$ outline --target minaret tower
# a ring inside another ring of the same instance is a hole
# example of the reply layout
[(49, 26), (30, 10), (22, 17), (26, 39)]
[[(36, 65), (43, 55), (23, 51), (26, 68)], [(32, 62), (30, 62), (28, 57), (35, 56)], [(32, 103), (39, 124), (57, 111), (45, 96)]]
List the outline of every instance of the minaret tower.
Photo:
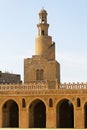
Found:
[(37, 24), (38, 30), (38, 36), (48, 36), (48, 30), (49, 24), (47, 24), (47, 12), (43, 9), (42, 9), (39, 14), (39, 23)]
[(31, 58), (24, 59), (24, 83), (36, 82), (43, 81), (47, 83), (48, 81), (48, 87), (49, 89), (53, 89), (56, 88), (56, 82), (60, 83), (60, 65), (55, 59), (55, 44), (56, 43), (52, 42), (52, 37), (48, 35), (48, 31), (49, 25), (47, 22), (47, 14), (46, 10), (42, 9), (39, 13), (39, 23), (37, 25), (38, 30), (38, 34), (35, 40), (35, 55), (31, 56), (33, 57)]
[[(49, 52), (50, 54), (53, 50), (53, 53), (51, 55), (51, 59), (52, 57), (54, 60), (55, 56), (55, 46), (52, 41), (52, 37), (50, 36), (48, 36), (48, 32), (49, 24), (47, 22), (47, 14), (46, 10), (42, 9), (39, 13), (39, 23), (37, 24), (38, 30), (38, 36), (36, 37), (35, 44), (35, 55), (40, 55), (44, 56), (49, 59)], [(51, 49), (51, 52), (50, 51)], [(53, 57), (52, 55), (53, 54)]]

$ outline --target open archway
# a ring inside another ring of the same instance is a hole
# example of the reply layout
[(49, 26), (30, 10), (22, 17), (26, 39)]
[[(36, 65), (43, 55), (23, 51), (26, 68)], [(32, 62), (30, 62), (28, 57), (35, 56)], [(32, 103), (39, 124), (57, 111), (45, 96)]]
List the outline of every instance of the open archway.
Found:
[(65, 99), (61, 101), (60, 101), (57, 106), (56, 110), (57, 120), (56, 118), (57, 124), (57, 128), (74, 128), (74, 112), (73, 105), (69, 100)]
[(84, 128), (87, 128), (87, 101), (84, 106)]
[(18, 106), (16, 102), (12, 100), (9, 100), (5, 102), (2, 108), (2, 112), (3, 124), (3, 128), (8, 128), (12, 127), (17, 128), (19, 127), (19, 110)]
[(44, 103), (42, 103), (44, 102), (39, 99), (37, 99), (35, 100), (30, 104), (29, 109), (29, 127), (32, 128), (46, 128), (46, 107)]

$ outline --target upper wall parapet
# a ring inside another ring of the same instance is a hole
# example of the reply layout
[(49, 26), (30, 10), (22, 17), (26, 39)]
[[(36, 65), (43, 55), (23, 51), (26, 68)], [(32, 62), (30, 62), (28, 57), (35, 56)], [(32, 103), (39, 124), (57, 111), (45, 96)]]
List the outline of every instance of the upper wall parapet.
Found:
[[(29, 83), (23, 84), (0, 84), (0, 91), (8, 91), (21, 90), (21, 91), (28, 90), (26, 91), (31, 90), (51, 90), (53, 89), (49, 89), (49, 81), (45, 80), (41, 80), (43, 81), (33, 81)], [(87, 89), (87, 82), (85, 83), (81, 82), (83, 83), (64, 83), (58, 84), (56, 81), (56, 85), (55, 89), (52, 90), (57, 90), (64, 89), (62, 90), (67, 90), (71, 89), (70, 90), (72, 89), (75, 90), (73, 89), (78, 90)]]
[(79, 82), (75, 83), (74, 82), (72, 83), (65, 83), (57, 84), (56, 88), (61, 89), (66, 89), (64, 90), (69, 89), (87, 89), (87, 82), (85, 83), (81, 82), (80, 84)]

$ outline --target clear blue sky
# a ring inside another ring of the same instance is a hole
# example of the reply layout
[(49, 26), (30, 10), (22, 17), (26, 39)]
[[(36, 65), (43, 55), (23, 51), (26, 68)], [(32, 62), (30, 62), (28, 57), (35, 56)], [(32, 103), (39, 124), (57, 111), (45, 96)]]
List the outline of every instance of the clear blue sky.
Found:
[(24, 58), (30, 57), (34, 55), (35, 45), (35, 38), (37, 35), (37, 28), (36, 24), (37, 24), (39, 20), (38, 17), (38, 13), (41, 9), (43, 7), (47, 10), (48, 14), (48, 23), (50, 24), (49, 31), (49, 35), (51, 35), (53, 40), (56, 44), (56, 58), (59, 62), (61, 66), (61, 82), (87, 82), (87, 0), (0, 0), (0, 70), (3, 71), (8, 71), (13, 73), (17, 73), (21, 74), (23, 80), (23, 73), (24, 69), (23, 66)]

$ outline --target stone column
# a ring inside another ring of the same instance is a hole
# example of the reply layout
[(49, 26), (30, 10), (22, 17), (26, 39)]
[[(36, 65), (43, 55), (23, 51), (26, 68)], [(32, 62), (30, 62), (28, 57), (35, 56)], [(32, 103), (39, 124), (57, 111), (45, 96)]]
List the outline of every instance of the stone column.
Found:
[(26, 109), (27, 108), (22, 108), (19, 113), (19, 128), (28, 128), (28, 113)]
[(52, 107), (48, 108), (48, 109), (46, 113), (46, 128), (56, 128), (56, 112), (54, 108)]
[(75, 128), (83, 129), (84, 127), (84, 113), (82, 109), (82, 107), (76, 107), (74, 113), (74, 128), (77, 129)]

